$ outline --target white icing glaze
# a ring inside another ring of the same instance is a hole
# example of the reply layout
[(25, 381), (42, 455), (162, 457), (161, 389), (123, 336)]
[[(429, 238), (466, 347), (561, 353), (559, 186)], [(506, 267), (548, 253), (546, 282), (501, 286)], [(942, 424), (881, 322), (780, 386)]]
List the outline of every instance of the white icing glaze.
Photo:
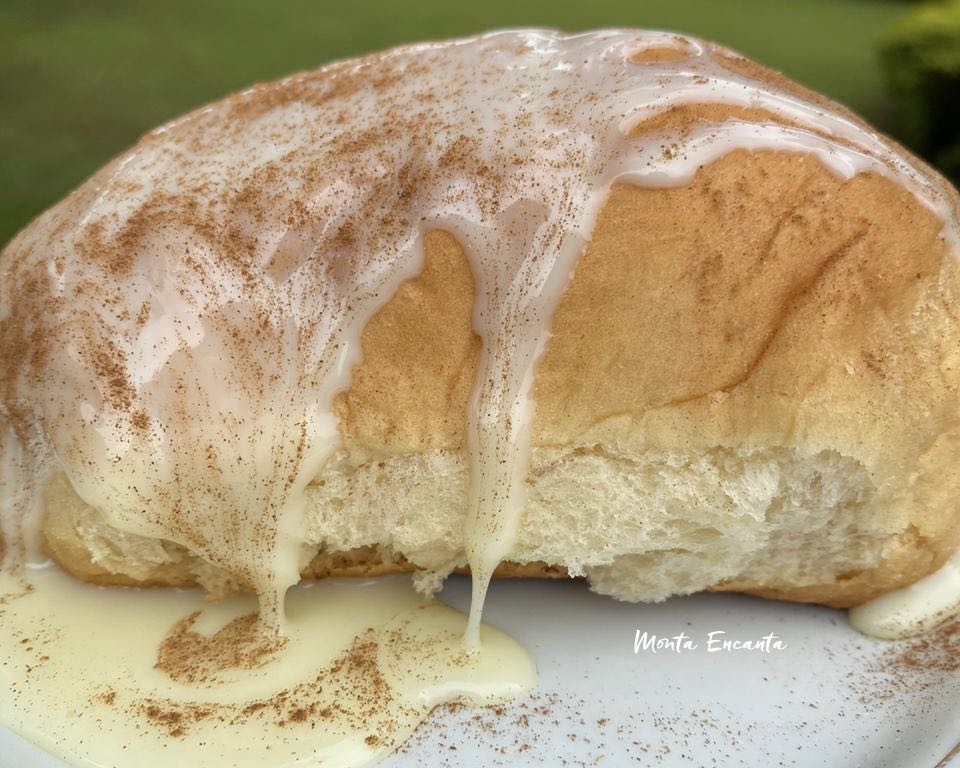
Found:
[[(701, 166), (736, 148), (811, 152), (843, 177), (871, 169), (905, 184), (946, 222), (944, 237), (957, 244), (956, 213), (941, 183), (904, 160), (896, 149), (844, 113), (733, 69), (722, 50), (699, 40), (628, 30), (568, 36), (548, 31), (501, 32), (456, 42), (413, 46), (338, 64), (244, 92), (160, 128), (16, 240), (3, 256), (10, 275), (46, 275), (28, 322), (19, 316), (24, 338), (39, 328), (55, 352), (16, 375), (4, 404), (7, 413), (30, 413), (42, 429), (32, 462), (4, 459), (7, 488), (25, 488), (51, 463), (37, 458), (51, 453), (86, 502), (100, 509), (121, 529), (180, 542), (255, 587), (266, 625), (281, 630), (283, 593), (297, 580), (302, 561), (303, 490), (339, 442), (332, 397), (347, 387), (365, 322), (421, 267), (423, 231), (446, 228), (463, 244), (478, 286), (473, 323), (484, 347), (468, 419), (472, 475), (465, 552), (475, 578), (468, 642), (475, 644), (487, 585), (494, 567), (509, 554), (521, 509), (533, 403), (529, 395), (552, 315), (611, 183), (620, 179), (646, 185), (682, 184)], [(633, 138), (630, 132), (640, 121), (678, 104), (710, 101), (768, 110), (792, 126), (731, 121), (678, 136)], [(23, 539), (32, 494), (5, 491), (5, 539)], [(5, 286), (0, 318), (15, 317), (11, 283)], [(660, 47), (681, 51), (665, 60), (637, 55)]]

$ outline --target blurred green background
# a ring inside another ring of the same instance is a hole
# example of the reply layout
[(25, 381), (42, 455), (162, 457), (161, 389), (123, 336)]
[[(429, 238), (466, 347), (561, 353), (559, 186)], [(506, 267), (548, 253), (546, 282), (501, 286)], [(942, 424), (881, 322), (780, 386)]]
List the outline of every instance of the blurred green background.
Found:
[[(498, 27), (549, 26), (578, 30), (609, 26), (653, 27), (684, 31), (719, 41), (847, 104), (885, 130), (904, 137), (935, 161), (944, 152), (949, 163), (959, 119), (945, 132), (937, 109), (960, 109), (960, 0), (947, 0), (945, 18), (919, 19), (915, 4), (890, 0), (594, 0), (583, 2), (516, 0), (407, 0), (86, 0), (0, 0), (0, 243), (148, 129), (191, 108), (244, 86), (336, 59), (400, 43), (462, 35)], [(949, 31), (955, 17), (956, 37)]]

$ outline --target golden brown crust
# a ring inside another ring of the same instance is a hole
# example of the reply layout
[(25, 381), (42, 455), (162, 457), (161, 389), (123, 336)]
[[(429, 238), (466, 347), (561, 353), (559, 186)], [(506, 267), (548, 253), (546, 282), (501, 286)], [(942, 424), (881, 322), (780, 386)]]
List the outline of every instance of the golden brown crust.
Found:
[[(112, 571), (91, 562), (88, 550), (82, 547), (72, 549), (57, 533), (47, 533), (44, 538), (45, 550), (61, 567), (77, 579), (97, 586), (149, 588), (194, 588), (198, 586), (196, 578), (181, 565), (158, 566), (147, 578), (136, 578), (125, 573)], [(419, 569), (402, 556), (391, 556), (378, 547), (362, 547), (351, 551), (333, 553), (319, 552), (301, 573), (302, 579), (343, 578), (368, 578), (414, 572)], [(569, 575), (564, 567), (539, 562), (518, 563), (506, 560), (495, 569), (492, 578), (543, 578), (548, 579), (565, 578)], [(470, 567), (456, 567), (453, 572), (462, 575), (470, 575)]]
[(711, 591), (741, 592), (765, 598), (826, 605), (837, 608), (849, 608), (860, 604), (880, 594), (914, 582), (940, 567), (945, 559), (952, 553), (952, 549), (938, 554), (939, 548), (932, 548), (929, 542), (920, 537), (915, 526), (910, 525), (905, 532), (891, 537), (891, 549), (880, 568), (838, 574), (831, 583), (798, 586), (782, 583), (760, 584), (747, 580), (732, 580), (710, 587)]
[(689, 40), (680, 36), (674, 36), (669, 40), (653, 46), (642, 48), (629, 56), (629, 61), (636, 64), (677, 62), (689, 58), (693, 52), (693, 46)]
[(126, 573), (113, 571), (92, 559), (92, 554), (78, 532), (75, 517), (58, 511), (54, 514), (48, 512), (41, 530), (42, 544), (45, 553), (71, 575), (85, 582), (103, 586), (157, 587), (162, 586), (189, 588), (197, 586), (195, 576), (180, 563), (158, 564), (144, 578), (136, 578)]
[(383, 309), (369, 321), (362, 335), (363, 362), (353, 370), (351, 388), (336, 399), (335, 407), (344, 437), (369, 447), (388, 452), (416, 451), (431, 448), (459, 448), (464, 441), (466, 404), (470, 395), (482, 343), (472, 328), (474, 282), (470, 267), (457, 241), (447, 232), (431, 231), (425, 235), (423, 271), (414, 279), (404, 283)]

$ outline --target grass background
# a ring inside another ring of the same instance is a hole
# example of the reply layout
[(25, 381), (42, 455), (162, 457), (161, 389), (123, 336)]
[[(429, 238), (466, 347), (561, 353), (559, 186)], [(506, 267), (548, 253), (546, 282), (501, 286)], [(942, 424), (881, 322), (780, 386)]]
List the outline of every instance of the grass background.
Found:
[(463, 35), (498, 27), (547, 25), (575, 31), (606, 26), (652, 27), (685, 31), (729, 45), (852, 107), (880, 127), (896, 132), (896, 112), (884, 88), (877, 57), (877, 42), (910, 5), (886, 0), (588, 0), (582, 2), (509, 0), (109, 0), (0, 0), (0, 244), (148, 129), (195, 106), (258, 81), (398, 43)]

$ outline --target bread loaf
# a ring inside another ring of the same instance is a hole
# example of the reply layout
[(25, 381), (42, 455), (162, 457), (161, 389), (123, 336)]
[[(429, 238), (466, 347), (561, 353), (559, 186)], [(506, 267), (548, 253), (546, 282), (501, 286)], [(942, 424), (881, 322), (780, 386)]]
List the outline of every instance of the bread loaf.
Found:
[(933, 171), (837, 105), (717, 45), (661, 33), (621, 31), (572, 36), (551, 32), (513, 32), (389, 51), (254, 87), (154, 131), (19, 234), (3, 252), (0, 294), (4, 484), (3, 529), (8, 564), (43, 551), (80, 579), (102, 584), (204, 586), (216, 595), (253, 588), (267, 604), (296, 578), (416, 571), (424, 589), (435, 589), (450, 571), (472, 567), (483, 582), (500, 562), (498, 575), (585, 576), (597, 592), (643, 602), (712, 588), (845, 607), (859, 604), (937, 571), (960, 545), (960, 398), (956, 192)]

